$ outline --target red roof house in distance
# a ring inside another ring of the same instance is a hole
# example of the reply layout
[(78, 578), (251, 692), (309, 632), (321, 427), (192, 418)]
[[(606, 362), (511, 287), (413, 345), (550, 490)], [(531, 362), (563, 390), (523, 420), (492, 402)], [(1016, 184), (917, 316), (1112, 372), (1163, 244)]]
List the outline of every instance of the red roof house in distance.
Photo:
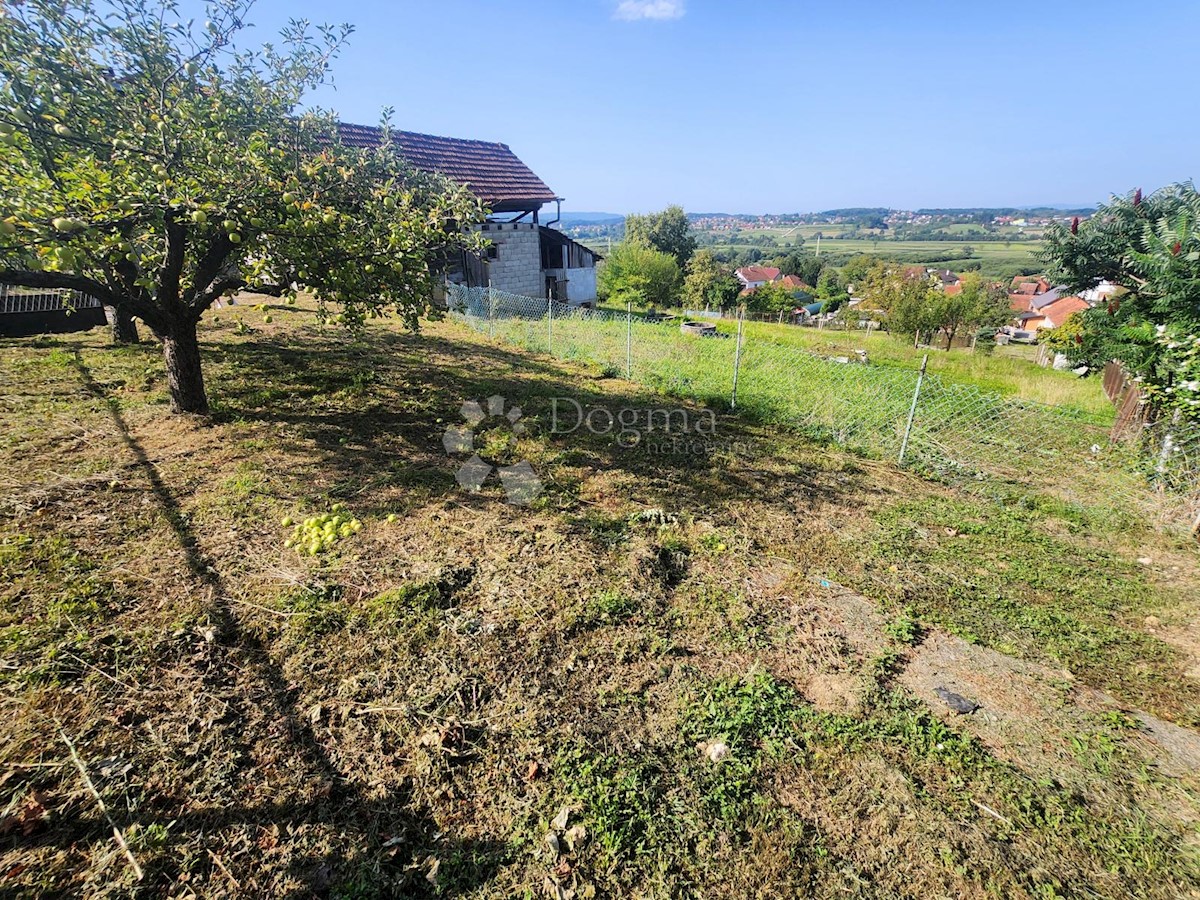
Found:
[(1058, 298), (1036, 310), (1032, 310), (1021, 314), (1018, 318), (1021, 322), (1021, 329), (1029, 331), (1036, 331), (1060, 327), (1073, 314), (1090, 308), (1089, 304), (1079, 296), (1068, 296)]
[(735, 270), (735, 275), (742, 284), (745, 290), (752, 290), (764, 284), (781, 280), (780, 268), (768, 266), (746, 266)]
[[(552, 202), (560, 211), (562, 198), (544, 183), (506, 144), (393, 130), (389, 134), (393, 148), (416, 170), (440, 174), (470, 190), (487, 210), (487, 221), (477, 226), (491, 242), (483, 256), (464, 255), (459, 265), (450, 267), (446, 277), (473, 286), (489, 285), (516, 294), (539, 298), (550, 297), (576, 304), (590, 303), (596, 299), (596, 254), (558, 230), (539, 223), (541, 207)], [(339, 140), (349, 147), (374, 148), (384, 143), (382, 128), (338, 122), (336, 129)]]
[(1071, 315), (1089, 309), (1090, 305), (1079, 296), (1068, 296), (1060, 299), (1042, 309), (1042, 313), (1051, 327), (1061, 327)]
[(786, 287), (795, 291), (801, 291), (807, 293), (811, 293), (813, 288), (796, 275), (785, 275), (780, 279), (780, 283)]
[(1035, 298), (1051, 290), (1051, 284), (1042, 276), (1015, 276), (1011, 283), (1009, 290), (1009, 299), (1011, 308), (1018, 313), (1032, 310)]

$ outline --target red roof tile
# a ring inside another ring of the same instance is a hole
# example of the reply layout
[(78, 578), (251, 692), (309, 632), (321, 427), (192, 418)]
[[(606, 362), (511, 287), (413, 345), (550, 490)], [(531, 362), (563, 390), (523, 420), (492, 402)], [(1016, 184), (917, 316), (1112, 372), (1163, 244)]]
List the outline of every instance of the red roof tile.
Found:
[(1070, 296), (1061, 298), (1039, 310), (1051, 327), (1059, 327), (1073, 314), (1090, 308), (1088, 303), (1078, 296)]
[[(390, 139), (403, 157), (416, 169), (441, 174), (465, 186), (487, 205), (493, 208), (503, 204), (524, 201), (543, 203), (558, 199), (554, 192), (519, 159), (506, 144), (430, 135), (392, 130)], [(378, 147), (382, 140), (382, 129), (375, 127), (338, 122), (337, 131), (342, 142), (349, 147)]]
[(1049, 290), (1051, 286), (1042, 276), (1023, 276), (1019, 275), (1014, 277), (1011, 283), (1010, 291), (1014, 293), (1022, 293), (1035, 295), (1043, 293)]
[(737, 275), (747, 282), (771, 282), (777, 280), (780, 276), (780, 271), (777, 267), (763, 266), (748, 266), (735, 270)]

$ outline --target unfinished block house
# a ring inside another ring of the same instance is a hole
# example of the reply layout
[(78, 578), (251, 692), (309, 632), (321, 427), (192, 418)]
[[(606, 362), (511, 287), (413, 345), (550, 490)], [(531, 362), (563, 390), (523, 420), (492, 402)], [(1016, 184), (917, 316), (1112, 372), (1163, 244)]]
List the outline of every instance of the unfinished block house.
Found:
[[(490, 246), (479, 256), (467, 254), (451, 265), (446, 275), (453, 281), (473, 286), (487, 286), (525, 296), (553, 299), (575, 305), (592, 305), (596, 298), (596, 263), (600, 256), (552, 227), (559, 219), (562, 200), (504, 144), (392, 130), (391, 141), (414, 169), (439, 173), (467, 187), (488, 209), (487, 221), (476, 226), (490, 240)], [(349, 146), (377, 146), (383, 138), (380, 128), (340, 123), (338, 129), (341, 140)], [(544, 224), (539, 221), (541, 209), (552, 202), (555, 207), (555, 218)]]

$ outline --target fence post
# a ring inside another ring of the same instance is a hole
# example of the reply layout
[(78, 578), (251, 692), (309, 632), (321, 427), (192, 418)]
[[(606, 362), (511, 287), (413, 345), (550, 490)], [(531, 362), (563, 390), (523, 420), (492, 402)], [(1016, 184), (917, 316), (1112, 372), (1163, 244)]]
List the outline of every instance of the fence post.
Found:
[(626, 379), (632, 381), (632, 301), (630, 300), (627, 307), (627, 324), (626, 347)]
[(744, 311), (744, 307), (739, 307), (738, 314), (738, 322), (735, 347), (735, 352), (731, 399), (731, 409), (736, 409), (738, 380), (740, 369), (740, 360), (743, 336)]
[(547, 298), (547, 351), (549, 355), (553, 356), (553, 346), (552, 341), (553, 333), (552, 329), (553, 319), (553, 299), (549, 295)]
[(897, 463), (902, 466), (905, 457), (913, 425), (919, 397), (926, 371), (929, 354), (925, 354), (921, 365), (908, 416)]
[(489, 276), (487, 289), (488, 299), (487, 307), (488, 311), (488, 331), (489, 337), (494, 337), (494, 300), (492, 286), (492, 282)]

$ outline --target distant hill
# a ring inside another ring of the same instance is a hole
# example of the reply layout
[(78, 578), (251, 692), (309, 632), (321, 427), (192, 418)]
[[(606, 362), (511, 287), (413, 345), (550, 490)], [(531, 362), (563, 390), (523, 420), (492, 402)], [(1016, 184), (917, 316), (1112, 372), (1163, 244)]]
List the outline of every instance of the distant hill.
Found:
[(625, 215), (602, 212), (563, 212), (561, 218), (561, 226), (566, 227), (592, 225), (606, 225), (624, 222)]
[(1041, 206), (1037, 207), (977, 208), (924, 208), (916, 210), (917, 215), (950, 216), (986, 215), (991, 217), (1023, 215), (1033, 217), (1058, 217), (1072, 215), (1086, 216), (1095, 212), (1095, 207), (1074, 207)]

